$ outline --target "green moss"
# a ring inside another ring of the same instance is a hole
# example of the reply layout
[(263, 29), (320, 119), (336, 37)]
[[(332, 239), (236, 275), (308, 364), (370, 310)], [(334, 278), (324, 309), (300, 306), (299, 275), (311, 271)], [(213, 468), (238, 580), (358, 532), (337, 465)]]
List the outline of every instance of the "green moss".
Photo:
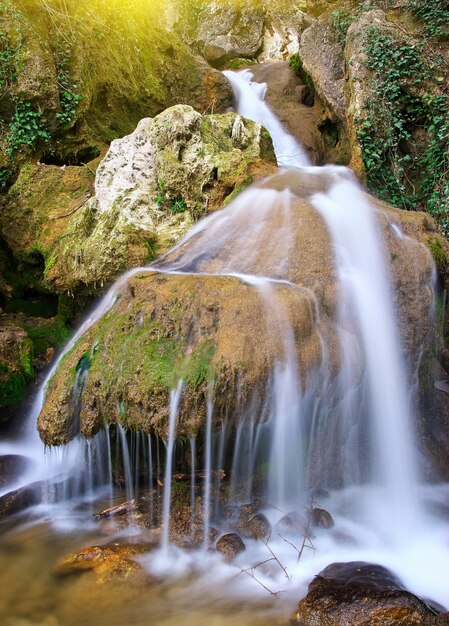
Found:
[(67, 340), (70, 332), (68, 328), (61, 317), (56, 317), (47, 324), (42, 324), (38, 326), (32, 326), (25, 324), (23, 327), (26, 331), (33, 344), (35, 353), (38, 354), (44, 353), (49, 348), (60, 348)]
[(233, 190), (224, 200), (223, 205), (225, 206), (235, 199), (240, 193), (250, 185), (253, 184), (254, 180), (252, 176), (248, 176), (245, 180), (238, 184), (236, 186)]
[(6, 365), (0, 363), (0, 407), (11, 406), (20, 403), (24, 397), (26, 385), (26, 380), (24, 375), (10, 371)]
[(298, 52), (296, 53), (290, 58), (289, 63), (296, 73), (306, 86), (312, 95), (315, 93), (315, 87), (313, 82), (310, 76), (307, 72), (304, 67), (301, 59)]
[(21, 343), (19, 349), (19, 361), (22, 368), (24, 374), (27, 379), (31, 379), (34, 375), (33, 362), (34, 351), (32, 342), (29, 338), (25, 338)]
[(428, 241), (428, 247), (432, 255), (436, 265), (440, 272), (445, 272), (448, 266), (449, 259), (440, 239), (433, 238)]

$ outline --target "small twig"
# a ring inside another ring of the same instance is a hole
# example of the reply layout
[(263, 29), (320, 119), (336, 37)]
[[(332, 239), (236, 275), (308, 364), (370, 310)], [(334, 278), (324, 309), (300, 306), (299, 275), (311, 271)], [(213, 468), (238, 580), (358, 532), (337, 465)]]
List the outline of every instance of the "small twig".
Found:
[(264, 542), (267, 548), (274, 559), (277, 562), (284, 573), (284, 574), (288, 581), (291, 577), (289, 576), (286, 568), (280, 561), (271, 548), (268, 544), (269, 539), (270, 541), (271, 536), (271, 534), (265, 542)]
[(246, 574), (249, 576), (256, 582), (261, 586), (271, 595), (279, 599), (279, 595), (286, 591), (279, 591), (275, 592), (270, 589), (261, 581), (257, 578), (251, 570), (252, 568), (246, 570), (242, 569), (241, 572)]
[(240, 573), (246, 573), (244, 572), (251, 571), (265, 564), (274, 560), (276, 559), (272, 558), (269, 558), (265, 560), (258, 563), (247, 568), (240, 568), (240, 572), (238, 575), (237, 573), (236, 577), (240, 575)]
[(298, 555), (300, 554), (300, 550), (291, 542), (286, 539), (281, 535), (278, 533), (277, 533), (278, 535), (281, 539), (292, 547), (294, 548), (294, 549), (298, 554)]
[(49, 218), (52, 220), (62, 219), (70, 216), (84, 206), (87, 202), (91, 197), (92, 197), (90, 193), (83, 202), (79, 205), (67, 213), (54, 217)]

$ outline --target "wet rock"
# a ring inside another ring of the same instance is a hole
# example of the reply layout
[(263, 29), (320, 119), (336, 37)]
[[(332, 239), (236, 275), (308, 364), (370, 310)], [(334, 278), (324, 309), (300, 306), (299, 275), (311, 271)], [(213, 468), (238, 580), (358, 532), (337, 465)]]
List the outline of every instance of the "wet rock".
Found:
[[(249, 68), (256, 81), (266, 83), (267, 87), (265, 99), (289, 133), (295, 137), (305, 149), (312, 163), (319, 164), (332, 162), (346, 165), (350, 160), (349, 152), (345, 150), (343, 138), (337, 125), (333, 123), (328, 111), (319, 98), (315, 98), (310, 88), (304, 81), (307, 80), (304, 76), (300, 77), (288, 63), (270, 63), (258, 64)], [(330, 132), (334, 137), (327, 137)]]
[(246, 549), (245, 545), (243, 541), (238, 534), (234, 533), (230, 533), (222, 536), (218, 541), (216, 545), (216, 550), (223, 555), (227, 559), (232, 559), (242, 552)]
[(152, 544), (115, 544), (100, 546), (92, 546), (85, 548), (79, 552), (62, 558), (55, 565), (53, 571), (56, 576), (66, 576), (92, 570), (97, 582), (102, 583), (134, 577), (144, 577), (144, 572), (140, 565), (134, 560), (135, 557), (147, 554), (156, 546)]
[(45, 487), (44, 483), (37, 482), (18, 489), (8, 493), (0, 497), (0, 518), (8, 516), (40, 503), (42, 501), (43, 491)]
[(243, 536), (260, 540), (267, 540), (271, 534), (272, 529), (271, 525), (266, 516), (261, 513), (252, 514), (244, 523), (238, 523), (238, 527)]
[(292, 536), (292, 535), (303, 538), (308, 532), (308, 521), (306, 515), (302, 515), (295, 511), (293, 511), (282, 517), (276, 524), (275, 528), (278, 533), (282, 535)]
[(307, 596), (299, 603), (298, 612), (292, 617), (292, 623), (304, 626), (334, 626), (342, 624), (351, 624), (351, 626), (372, 626), (376, 624), (387, 626), (422, 624), (424, 618), (432, 616), (433, 612), (424, 602), (406, 590), (394, 574), (382, 566), (360, 562), (335, 563), (327, 567), (310, 583)]
[(14, 479), (28, 467), (30, 463), (29, 459), (19, 455), (5, 455), (0, 457), (0, 488), (3, 488), (14, 481)]
[[(74, 377), (77, 365), (86, 353), (91, 355), (82, 397), (80, 420), (81, 432), (90, 438), (108, 421), (119, 422), (165, 436), (168, 422), (167, 397), (178, 374), (184, 381), (177, 431), (179, 436), (193, 436), (204, 426), (208, 380), (215, 380), (214, 419), (218, 428), (221, 418), (245, 415), (244, 404), (259, 389), (257, 396), (262, 403), (274, 365), (283, 349), (281, 333), (268, 331), (265, 300), (257, 289), (236, 277), (224, 275), (239, 256), (244, 273), (270, 277), (276, 267), (276, 277), (298, 285), (299, 290), (281, 282), (272, 285), (273, 295), (289, 319), (296, 340), (296, 356), (300, 372), (314, 371), (323, 361), (323, 341), (327, 348), (327, 367), (331, 378), (339, 371), (340, 361), (336, 312), (337, 294), (334, 262), (327, 228), (312, 203), (314, 195), (350, 178), (349, 170), (325, 167), (308, 175), (293, 170), (271, 177), (262, 183), (264, 201), (269, 198), (269, 210), (260, 205), (261, 192), (258, 187), (249, 190), (227, 209), (234, 220), (232, 233), (219, 231), (223, 212), (208, 218), (214, 227), (201, 230), (168, 253), (149, 270), (137, 270), (117, 286), (118, 298), (108, 315), (90, 328), (67, 355), (48, 387), (46, 404), (39, 418), (41, 437), (52, 446), (70, 440)], [(372, 200), (378, 224), (385, 237), (385, 245), (392, 259), (391, 272), (393, 286), (398, 296), (397, 305), (402, 345), (412, 361), (418, 359), (429, 328), (429, 311), (433, 296), (429, 281), (433, 265), (430, 256), (422, 244), (430, 236), (438, 237), (429, 216), (416, 212), (403, 212)], [(321, 480), (331, 485), (338, 474), (339, 446), (333, 446), (323, 437), (312, 452), (309, 469), (311, 482)], [(286, 188), (293, 196), (288, 231), (277, 208), (283, 206)], [(246, 235), (248, 224), (263, 224), (263, 232), (251, 230), (254, 241), (249, 241)], [(165, 268), (174, 268), (188, 274), (165, 274)], [(290, 249), (289, 264), (285, 263), (285, 248)], [(328, 475), (323, 475), (322, 461), (326, 461)], [(336, 459), (328, 459), (329, 449), (335, 452)], [(397, 237), (397, 227), (408, 237)], [(254, 249), (256, 253), (241, 255), (247, 249)], [(441, 237), (441, 244), (446, 250), (448, 245)], [(241, 201), (245, 202), (245, 210), (241, 212)], [(190, 108), (187, 116), (195, 118)], [(116, 365), (120, 353), (120, 369)]]
[(324, 509), (320, 508), (313, 508), (310, 512), (310, 522), (312, 527), (316, 527), (320, 528), (329, 529), (334, 526), (334, 521), (330, 513)]

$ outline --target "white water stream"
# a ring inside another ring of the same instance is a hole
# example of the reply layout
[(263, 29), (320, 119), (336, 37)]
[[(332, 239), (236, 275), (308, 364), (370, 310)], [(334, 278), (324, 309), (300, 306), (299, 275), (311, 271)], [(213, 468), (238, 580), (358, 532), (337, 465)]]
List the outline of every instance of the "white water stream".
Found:
[[(333, 561), (367, 560), (391, 567), (412, 591), (449, 607), (449, 535), (445, 522), (424, 511), (432, 498), (437, 504), (449, 496), (443, 487), (438, 491), (420, 486), (413, 437), (413, 417), (407, 382), (412, 376), (404, 369), (382, 240), (369, 202), (344, 168), (326, 168), (336, 180), (328, 192), (312, 196), (312, 203), (322, 217), (331, 233), (340, 300), (339, 320), (342, 361), (337, 381), (331, 382), (323, 339), (321, 367), (301, 385), (296, 355), (294, 334), (285, 311), (277, 300), (275, 286), (304, 290), (316, 306), (314, 294), (291, 281), (288, 264), (291, 245), (291, 192), (251, 188), (226, 208), (199, 222), (169, 255), (153, 268), (139, 268), (127, 273), (116, 283), (68, 344), (65, 353), (75, 344), (78, 338), (113, 306), (118, 293), (131, 275), (146, 271), (202, 274), (204, 258), (215, 263), (215, 274), (236, 276), (259, 292), (274, 334), (278, 332), (284, 349), (273, 371), (267, 399), (254, 398), (248, 403), (245, 424), (237, 427), (232, 454), (231, 498), (238, 500), (238, 490), (244, 482), (246, 498), (253, 495), (253, 473), (261, 459), (268, 460), (267, 477), (270, 507), (265, 512), (274, 526), (282, 514), (308, 501), (307, 480), (313, 438), (323, 437), (323, 449), (332, 444), (336, 431), (344, 442), (337, 468), (329, 467), (329, 460), (323, 456), (320, 469), (325, 485), (332, 473), (340, 473), (338, 482), (341, 488), (321, 496), (318, 503), (333, 513), (337, 531), (317, 530), (314, 545), (297, 564), (297, 552), (281, 539), (275, 543), (276, 554), (290, 573), (289, 592), (296, 599), (316, 573)], [(270, 130), (280, 165), (299, 168), (310, 165), (300, 145), (283, 128), (263, 101), (266, 87), (253, 82), (248, 71), (237, 73), (225, 72), (235, 91), (238, 113), (263, 124)], [(0, 454), (15, 452), (34, 458), (34, 470), (18, 479), (18, 485), (50, 476), (77, 473), (86, 443), (78, 438), (65, 447), (58, 462), (49, 464), (34, 427), (44, 401), (44, 387), (58, 366), (57, 362), (42, 386), (29, 417), (29, 431), (22, 442), (0, 445)], [(163, 499), (162, 552), (157, 560), (143, 561), (149, 569), (178, 573), (192, 569), (195, 558), (169, 550), (171, 483), (176, 436), (177, 411), (182, 395), (182, 382), (171, 394)], [(203, 464), (205, 470), (204, 493), (204, 547), (219, 504), (213, 501), (214, 471), (221, 469), (230, 438), (226, 423), (218, 433), (212, 431), (213, 407), (209, 400), (207, 413), (205, 459), (192, 458), (192, 473)], [(245, 567), (266, 557), (264, 544), (249, 541), (237, 563)], [(353, 420), (363, 414), (363, 426), (368, 425), (370, 441), (369, 462), (357, 445), (361, 435)], [(285, 588), (284, 572), (260, 571), (260, 580), (270, 588)], [(354, 349), (363, 356), (364, 370), (361, 383), (356, 386), (352, 382), (359, 379), (359, 362), (353, 358)], [(276, 230), (266, 229), (266, 220), (276, 212)], [(258, 586), (247, 580), (244, 593), (259, 592)], [(91, 445), (106, 449), (99, 434)], [(222, 566), (225, 576), (236, 574), (231, 566)], [(191, 440), (190, 449), (193, 458), (198, 447)], [(111, 469), (105, 459), (105, 476), (110, 477)], [(160, 472), (159, 447), (157, 476)]]

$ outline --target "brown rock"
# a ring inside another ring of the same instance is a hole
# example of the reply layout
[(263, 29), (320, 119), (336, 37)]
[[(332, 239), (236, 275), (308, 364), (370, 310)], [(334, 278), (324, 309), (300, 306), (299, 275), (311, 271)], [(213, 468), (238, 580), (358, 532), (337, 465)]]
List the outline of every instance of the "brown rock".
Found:
[(328, 529), (334, 527), (334, 521), (330, 513), (324, 509), (320, 508), (312, 508), (310, 514), (311, 526), (321, 528)]
[(59, 560), (54, 567), (54, 573), (59, 576), (69, 575), (79, 573), (84, 571), (93, 570), (96, 581), (102, 583), (120, 579), (126, 579), (132, 576), (143, 576), (143, 571), (139, 564), (134, 560), (135, 556), (146, 554), (154, 548), (154, 544), (111, 544), (102, 546), (92, 546), (85, 548), (79, 552), (65, 557)]
[(233, 559), (240, 553), (246, 549), (245, 545), (239, 535), (235, 533), (230, 533), (222, 536), (218, 541), (216, 545), (216, 550), (220, 553), (224, 555), (226, 559)]
[(382, 566), (358, 562), (335, 563), (327, 567), (310, 583), (307, 596), (299, 604), (298, 611), (292, 618), (292, 624), (303, 626), (339, 626), (343, 624), (351, 624), (351, 626), (393, 626), (422, 624), (425, 617), (432, 616), (433, 612), (423, 601), (404, 589), (400, 581), (388, 570)]

